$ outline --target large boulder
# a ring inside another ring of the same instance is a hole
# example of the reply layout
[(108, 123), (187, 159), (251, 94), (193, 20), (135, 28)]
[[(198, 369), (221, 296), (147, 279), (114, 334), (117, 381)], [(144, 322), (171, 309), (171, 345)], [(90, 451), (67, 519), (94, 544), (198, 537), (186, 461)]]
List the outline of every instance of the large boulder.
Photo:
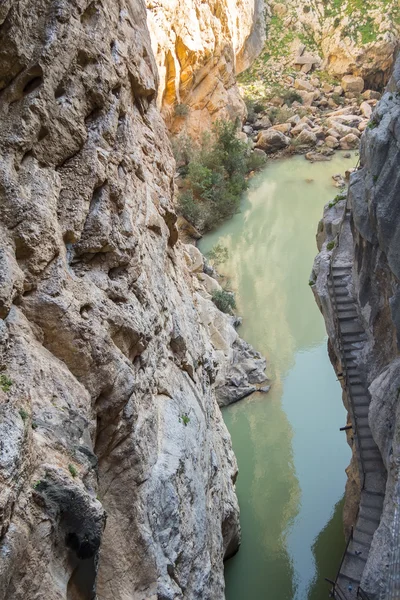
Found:
[(265, 115), (255, 121), (252, 126), (254, 130), (264, 130), (269, 128), (273, 125), (272, 124), (268, 116), (266, 115)]
[(365, 102), (362, 102), (360, 106), (360, 110), (362, 114), (366, 119), (370, 119), (370, 118), (372, 114), (372, 108), (370, 104), (368, 102), (364, 101)]
[(345, 137), (341, 138), (340, 143), (340, 148), (344, 150), (348, 150), (358, 148), (359, 144), (359, 138), (355, 135), (351, 133), (350, 133), (345, 136)]
[(307, 129), (303, 129), (299, 134), (296, 139), (296, 142), (300, 145), (308, 146), (312, 146), (316, 145), (317, 141), (317, 136), (311, 131)]
[(310, 82), (304, 79), (297, 79), (296, 78), (294, 87), (297, 90), (309, 92), (314, 92), (315, 88), (312, 86)]
[(273, 129), (268, 129), (270, 130), (262, 131), (259, 133), (255, 147), (263, 150), (267, 153), (272, 153), (285, 148), (290, 144), (290, 139), (282, 133)]
[(342, 89), (343, 87), (344, 92), (358, 93), (362, 93), (364, 88), (364, 81), (362, 77), (355, 76), (351, 75), (345, 75), (342, 79), (341, 83)]

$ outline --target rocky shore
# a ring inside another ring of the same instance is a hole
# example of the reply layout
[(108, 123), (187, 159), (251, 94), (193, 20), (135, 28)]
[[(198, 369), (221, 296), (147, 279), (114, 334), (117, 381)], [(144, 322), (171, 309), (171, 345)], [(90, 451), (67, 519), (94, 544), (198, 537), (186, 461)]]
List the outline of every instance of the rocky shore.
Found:
[(367, 127), (374, 127), (374, 122), (370, 120), (373, 110), (381, 96), (379, 92), (365, 88), (365, 82), (361, 77), (346, 75), (338, 82), (329, 83), (316, 74), (299, 73), (284, 78), (284, 88), (278, 88), (275, 95), (270, 93), (268, 97), (248, 102), (249, 110), (248, 117), (242, 128), (241, 139), (246, 140), (252, 152), (265, 156), (285, 156), (298, 153), (304, 154), (306, 159), (312, 161), (328, 161), (336, 150), (353, 150), (359, 148), (360, 137)]

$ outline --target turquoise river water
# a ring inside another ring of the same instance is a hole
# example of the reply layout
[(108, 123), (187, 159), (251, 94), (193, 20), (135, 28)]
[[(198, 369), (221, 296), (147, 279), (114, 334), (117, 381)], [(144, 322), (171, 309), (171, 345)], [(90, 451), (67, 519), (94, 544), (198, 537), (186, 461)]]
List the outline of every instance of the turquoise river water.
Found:
[(223, 410), (224, 417), (231, 435), (239, 466), (237, 490), (241, 511), (242, 545), (238, 554), (226, 564), (226, 600), (322, 600), (328, 597), (329, 587), (323, 577), (334, 578), (344, 547), (341, 516), (345, 483), (345, 470), (351, 454), (340, 428), (345, 424), (346, 415), (341, 400), (341, 389), (328, 358), (324, 323), (308, 283), (314, 257), (316, 253), (315, 232), (325, 204), (336, 195), (331, 176), (352, 166), (356, 159), (347, 159), (338, 153), (331, 162), (310, 164), (301, 156), (272, 162), (253, 180), (240, 212), (214, 232), (204, 237), (199, 248), (206, 253), (218, 242), (228, 247), (230, 259), (218, 269), (230, 279), (231, 288), (236, 292), (238, 312), (244, 319), (239, 334), (267, 357), (272, 386), (269, 394), (256, 394)]

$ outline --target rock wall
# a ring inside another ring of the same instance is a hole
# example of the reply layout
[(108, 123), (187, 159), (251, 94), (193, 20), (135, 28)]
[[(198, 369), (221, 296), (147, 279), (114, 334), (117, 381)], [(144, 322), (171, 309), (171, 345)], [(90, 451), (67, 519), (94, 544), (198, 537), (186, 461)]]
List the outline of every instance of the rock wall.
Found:
[[(399, 206), (400, 180), (400, 59), (398, 59), (387, 89), (372, 116), (371, 123), (362, 137), (360, 167), (351, 177), (349, 192), (349, 205), (352, 210), (352, 228), (341, 230), (340, 244), (347, 248), (353, 261), (354, 289), (368, 337), (362, 358), (371, 396), (369, 423), (374, 438), (381, 452), (388, 475), (384, 507), (380, 524), (374, 536), (361, 584), (372, 600), (377, 600), (388, 582), (388, 571), (392, 558), (392, 551), (398, 542), (394, 536), (394, 511), (399, 502), (400, 478), (400, 406), (399, 402), (400, 376), (400, 267), (399, 257), (400, 237), (400, 210)], [(333, 209), (326, 208), (324, 220), (320, 228), (321, 253), (317, 256), (313, 274), (317, 278), (315, 290), (327, 324), (327, 328), (334, 355), (338, 356), (337, 344), (335, 340), (333, 314), (329, 302), (326, 285), (326, 277), (329, 261), (326, 242), (335, 238), (340, 220), (340, 206), (336, 205)]]
[(247, 111), (236, 84), (235, 74), (247, 68), (262, 48), (265, 37), (264, 0), (244, 0), (240, 2), (233, 0), (183, 0), (162, 0), (158, 2), (147, 0), (148, 23), (160, 78), (158, 104), (169, 127), (175, 133), (183, 129), (193, 137), (197, 137), (201, 131), (208, 130), (212, 122), (218, 118), (228, 119), (243, 118)]
[(400, 8), (398, 0), (345, 0), (338, 2), (322, 0), (310, 0), (306, 2), (298, 0), (272, 0), (267, 3), (267, 36), (264, 48), (250, 70), (241, 76), (240, 81), (249, 95), (262, 96), (270, 92), (271, 84), (276, 88), (282, 85), (284, 77), (296, 70), (307, 74), (313, 69), (324, 70), (325, 79), (339, 80), (346, 75), (361, 76), (365, 81), (366, 89), (381, 90), (388, 81), (393, 64), (393, 58), (400, 41)]
[[(173, 209), (174, 165), (164, 123), (156, 107), (157, 70), (146, 25), (146, 9), (140, 0), (4, 0), (0, 8), (0, 451), (0, 600), (92, 600), (96, 584), (98, 600), (224, 599), (223, 559), (236, 552), (239, 541), (238, 507), (234, 489), (237, 465), (215, 395), (215, 385), (222, 387), (238, 353), (248, 361), (239, 368), (241, 376), (230, 384), (245, 388), (254, 371), (229, 317), (219, 312), (211, 301), (212, 278), (206, 279), (200, 253), (193, 247), (184, 247), (178, 240)], [(266, 364), (257, 355), (258, 367)]]

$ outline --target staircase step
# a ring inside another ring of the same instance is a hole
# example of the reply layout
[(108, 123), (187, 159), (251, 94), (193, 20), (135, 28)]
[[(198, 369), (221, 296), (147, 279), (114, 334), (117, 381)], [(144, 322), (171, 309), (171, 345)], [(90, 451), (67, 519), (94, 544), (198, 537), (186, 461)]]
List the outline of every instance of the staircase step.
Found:
[(369, 404), (365, 405), (361, 405), (363, 406), (355, 405), (354, 408), (354, 412), (357, 418), (358, 419), (364, 417), (368, 417), (369, 409)]
[(362, 430), (368, 428), (369, 432), (370, 433), (371, 433), (370, 430), (368, 419), (367, 417), (359, 417), (361, 418), (357, 418), (357, 429), (360, 430), (360, 429)]
[(342, 334), (351, 333), (361, 333), (365, 334), (365, 332), (358, 320), (353, 321), (342, 322), (340, 326)]
[(371, 493), (364, 490), (361, 494), (361, 504), (366, 507), (375, 508), (382, 512), (384, 500), (384, 496), (380, 494)]
[(355, 560), (353, 556), (348, 553), (346, 553), (342, 566), (340, 571), (341, 575), (347, 578), (350, 578), (356, 581), (360, 581), (365, 565), (361, 561)]
[(375, 520), (371, 520), (363, 517), (360, 515), (357, 521), (357, 530), (368, 534), (374, 534), (378, 526), (378, 524)]
[(340, 296), (337, 300), (337, 304), (339, 308), (339, 306), (350, 305), (354, 305), (354, 300), (350, 297)]
[(386, 483), (386, 472), (382, 463), (382, 471), (379, 473), (365, 473), (364, 489), (369, 492), (383, 494), (385, 493)]
[(370, 533), (366, 533), (361, 531), (356, 527), (353, 533), (353, 541), (360, 547), (362, 546), (367, 548), (369, 552), (369, 548), (371, 544), (373, 536), (374, 535)]
[(376, 447), (371, 449), (366, 449), (362, 448), (361, 450), (363, 459), (363, 461), (370, 460), (376, 460), (374, 459), (382, 460), (382, 457), (380, 452), (378, 448)]
[(368, 397), (366, 396), (357, 396), (353, 397), (353, 404), (355, 408), (364, 407), (369, 407), (370, 405), (370, 401)]
[(338, 318), (339, 322), (352, 321), (353, 321), (358, 318), (358, 314), (353, 310), (339, 309), (338, 307)]
[(353, 396), (366, 396), (367, 398), (367, 393), (366, 389), (364, 385), (350, 383), (350, 391)]
[(364, 467), (364, 471), (366, 474), (369, 473), (381, 472), (384, 467), (381, 459), (369, 459), (363, 460)]
[(382, 508), (371, 507), (367, 507), (362, 504), (360, 505), (359, 514), (359, 519), (361, 518), (367, 521), (369, 521), (373, 522), (377, 525), (379, 525), (382, 512)]
[(366, 436), (360, 438), (360, 444), (363, 451), (371, 450), (376, 448), (379, 451), (375, 442), (372, 436), (372, 434), (371, 433), (368, 437)]
[(341, 600), (355, 600), (357, 597), (357, 591), (360, 581), (361, 580), (352, 579), (340, 574), (337, 581), (337, 584), (339, 588), (339, 594), (336, 594), (335, 597)]

